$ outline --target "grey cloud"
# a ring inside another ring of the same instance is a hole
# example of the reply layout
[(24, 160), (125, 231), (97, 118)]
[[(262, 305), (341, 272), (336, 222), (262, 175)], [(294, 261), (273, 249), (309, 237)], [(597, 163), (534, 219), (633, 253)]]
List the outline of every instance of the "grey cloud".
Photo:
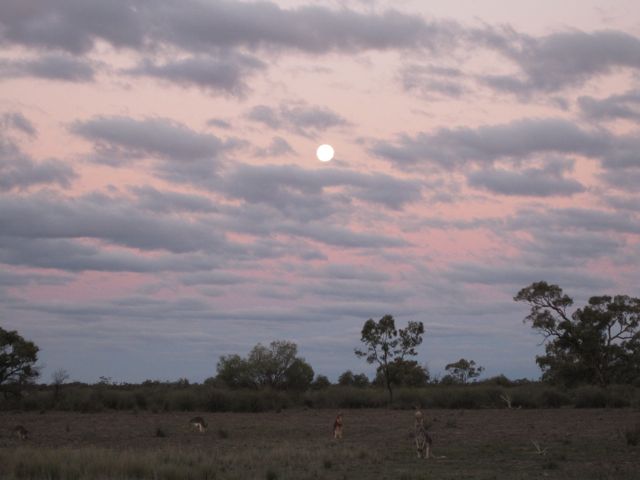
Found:
[(99, 116), (88, 120), (75, 122), (71, 126), (72, 132), (96, 143), (97, 148), (108, 152), (114, 150), (123, 149), (133, 157), (150, 156), (180, 160), (215, 159), (219, 153), (225, 149), (225, 143), (212, 134), (198, 133), (180, 123), (164, 118), (151, 118), (140, 120), (119, 116), (103, 117)]
[[(264, 237), (294, 237), (286, 239), (287, 244), (266, 245), (264, 252), (270, 252), (268, 256), (295, 256), (307, 260), (324, 260), (328, 258), (312, 244), (313, 250), (307, 247), (299, 248), (289, 243), (291, 239), (302, 239), (323, 244), (347, 248), (365, 248), (400, 247), (408, 245), (406, 241), (397, 237), (376, 233), (355, 231), (347, 226), (343, 226), (344, 222), (336, 221), (337, 225), (324, 218), (331, 214), (333, 209), (329, 204), (323, 204), (318, 213), (301, 210), (287, 209), (280, 211), (280, 216), (274, 215), (273, 207), (269, 207), (265, 205), (248, 203), (239, 207), (228, 207), (224, 209), (225, 217), (222, 222), (227, 229), (237, 232)], [(322, 208), (328, 208), (328, 212), (322, 211)], [(316, 222), (316, 215), (321, 220)], [(263, 251), (257, 250), (258, 256)]]
[(540, 168), (529, 168), (517, 170), (507, 170), (494, 168), (479, 170), (467, 175), (469, 186), (485, 189), (491, 192), (504, 195), (519, 196), (536, 196), (540, 197), (559, 196), (571, 196), (585, 191), (585, 187), (579, 182), (573, 179), (565, 177), (566, 173), (573, 169), (573, 161), (553, 160), (548, 162)]
[(285, 224), (280, 227), (281, 232), (303, 237), (329, 245), (348, 248), (367, 248), (400, 247), (409, 246), (406, 241), (397, 237), (386, 235), (363, 232), (357, 232), (340, 226), (317, 223), (297, 224)]
[(260, 157), (272, 157), (290, 155), (295, 153), (295, 150), (291, 146), (284, 138), (278, 136), (274, 136), (269, 146), (265, 148), (260, 148), (256, 149), (256, 155)]
[(232, 125), (231, 124), (231, 123), (225, 120), (218, 118), (212, 118), (206, 121), (207, 125), (216, 127), (224, 129), (230, 129)]
[(330, 215), (334, 209), (332, 203), (336, 201), (343, 203), (350, 200), (343, 194), (330, 194), (323, 191), (328, 187), (343, 186), (347, 187), (349, 195), (366, 202), (381, 204), (389, 208), (399, 210), (409, 203), (415, 202), (421, 198), (421, 185), (413, 180), (403, 180), (384, 174), (365, 174), (337, 169), (307, 170), (294, 165), (276, 166), (259, 166), (241, 165), (224, 177), (221, 189), (226, 195), (237, 198), (241, 198), (251, 203), (259, 203), (271, 206), (294, 218), (317, 219)]
[[(262, 166), (240, 165), (224, 176), (220, 189), (227, 197), (241, 199), (251, 204), (260, 204), (276, 209), (285, 217), (303, 221), (325, 218), (335, 212), (334, 198), (327, 195), (322, 195), (323, 184), (314, 172), (306, 170), (296, 166)], [(271, 216), (269, 211), (264, 214)]]
[(516, 260), (508, 263), (488, 265), (475, 263), (460, 263), (450, 265), (446, 271), (440, 274), (445, 278), (454, 282), (461, 282), (473, 284), (496, 285), (504, 285), (512, 287), (515, 295), (518, 289), (534, 282), (544, 280), (551, 283), (558, 284), (566, 288), (587, 288), (591, 291), (610, 287), (610, 281), (600, 275), (596, 276), (587, 274), (581, 269), (569, 269), (565, 267), (553, 269), (548, 266), (538, 267), (524, 264)]
[(248, 119), (261, 123), (273, 129), (284, 129), (305, 137), (315, 138), (321, 133), (330, 128), (349, 125), (344, 118), (327, 108), (299, 103), (285, 104), (283, 103), (277, 108), (270, 107), (265, 105), (257, 105), (250, 110), (247, 115)]
[(420, 46), (435, 49), (452, 41), (453, 24), (429, 23), (419, 17), (391, 10), (378, 14), (362, 14), (348, 9), (334, 10), (317, 6), (307, 6), (286, 10), (271, 2), (252, 3), (221, 1), (210, 4), (188, 1), (179, 6), (170, 2), (163, 3), (161, 7), (154, 5), (154, 15), (164, 20), (160, 26), (160, 36), (172, 43), (188, 49), (205, 50), (215, 46), (232, 46), (291, 48), (312, 53), (324, 53), (330, 51), (356, 51), (372, 49), (409, 48)]
[(263, 124), (273, 129), (279, 129), (282, 123), (276, 110), (271, 107), (264, 105), (257, 105), (250, 110), (247, 115), (249, 119)]
[[(636, 195), (620, 196), (605, 196), (603, 199), (607, 205), (617, 210), (627, 210), (633, 212), (637, 212), (638, 208), (640, 204), (640, 196)], [(640, 185), (640, 171), (634, 184), (635, 186)], [(637, 193), (637, 188), (633, 189), (633, 193)]]
[[(573, 233), (585, 234), (587, 238), (600, 238), (584, 233), (588, 232), (612, 234), (618, 233), (640, 235), (640, 219), (634, 209), (624, 210), (610, 210), (571, 207), (567, 208), (521, 208), (513, 215), (502, 218), (497, 217), (475, 218), (468, 220), (450, 220), (438, 218), (430, 218), (421, 221), (421, 226), (439, 229), (459, 229), (463, 230), (484, 229), (498, 232), (503, 236), (512, 232), (526, 232), (536, 235), (547, 236), (546, 232), (562, 232), (569, 237)], [(576, 240), (572, 238), (568, 243)]]
[(246, 82), (247, 78), (266, 68), (266, 64), (252, 56), (236, 53), (228, 53), (217, 57), (211, 56), (201, 56), (172, 61), (162, 64), (158, 64), (146, 59), (134, 68), (124, 70), (128, 75), (153, 77), (169, 81), (187, 87), (193, 86), (201, 88), (210, 93), (222, 93), (242, 98), (248, 93), (249, 88)]
[(103, 249), (77, 240), (40, 238), (13, 237), (0, 235), (0, 262), (12, 265), (39, 268), (56, 269), (71, 272), (96, 271), (111, 272), (130, 272), (147, 273), (170, 272), (186, 272), (210, 269), (218, 267), (220, 263), (219, 259), (213, 258), (211, 254), (176, 254), (155, 255), (150, 257), (122, 249)]
[(141, 207), (155, 212), (168, 213), (186, 212), (197, 213), (210, 213), (218, 211), (217, 207), (213, 201), (207, 197), (194, 194), (188, 194), (172, 191), (161, 191), (149, 186), (140, 186), (136, 187), (131, 187), (129, 190), (137, 196), (138, 203)]
[(137, 120), (126, 117), (97, 117), (84, 121), (75, 122), (70, 127), (72, 132), (93, 142), (95, 154), (91, 159), (95, 162), (102, 163), (116, 167), (147, 157), (151, 158), (153, 172), (159, 177), (172, 182), (188, 184), (210, 190), (215, 189), (221, 162), (230, 151), (244, 147), (246, 142), (233, 138), (223, 140), (209, 133), (199, 133), (180, 123), (162, 118), (154, 118)]
[(35, 161), (21, 151), (17, 145), (0, 133), (0, 191), (23, 190), (34, 186), (51, 185), (58, 185), (64, 188), (68, 188), (77, 175), (72, 168), (63, 162), (53, 159)]
[(372, 153), (393, 163), (400, 167), (410, 168), (418, 164), (431, 165), (445, 169), (455, 169), (472, 162), (477, 162), (483, 165), (490, 165), (496, 160), (504, 158), (521, 159), (534, 154), (558, 153), (562, 154), (581, 153), (591, 156), (603, 154), (609, 146), (610, 137), (604, 132), (583, 130), (567, 120), (549, 118), (545, 119), (523, 119), (504, 124), (484, 126), (476, 128), (460, 127), (453, 129), (441, 128), (431, 133), (420, 133), (415, 136), (402, 135), (393, 143), (384, 141), (375, 143), (371, 149)]
[(589, 119), (598, 120), (626, 119), (636, 121), (640, 121), (640, 91), (636, 90), (632, 90), (622, 94), (614, 95), (601, 99), (596, 99), (592, 97), (582, 96), (578, 98), (578, 104), (583, 115)]
[(613, 169), (603, 172), (600, 177), (608, 185), (617, 189), (624, 190), (630, 193), (636, 193), (640, 184), (640, 168), (634, 169)]
[(76, 241), (72, 241), (64, 239), (43, 239), (19, 237), (0, 236), (0, 261), (7, 264), (39, 268), (56, 269), (72, 272), (91, 270), (116, 272), (121, 271), (136, 272), (152, 270), (151, 263), (137, 255), (127, 252), (118, 253), (103, 251), (93, 246), (89, 246)]
[(358, 177), (357, 175), (352, 175), (349, 182), (355, 187), (350, 193), (356, 198), (365, 202), (382, 205), (393, 210), (399, 210), (403, 209), (405, 205), (419, 201), (422, 197), (422, 188), (419, 182), (415, 180), (401, 179), (384, 174), (369, 174), (371, 175)]
[(188, 0), (178, 4), (165, 0), (146, 2), (135, 0), (117, 0), (109, 2), (72, 0), (37, 0), (31, 3), (29, 8), (24, 8), (21, 0), (9, 0), (0, 5), (0, 39), (6, 43), (38, 48), (59, 48), (76, 54), (90, 51), (98, 40), (103, 40), (118, 48), (125, 47), (139, 49), (145, 46), (170, 45), (193, 51), (208, 51), (217, 47), (258, 47), (287, 48), (313, 53), (324, 53), (337, 50), (352, 52), (371, 49), (379, 49), (424, 47), (434, 50), (454, 41), (452, 32), (458, 28), (452, 23), (428, 22), (419, 17), (390, 10), (380, 13), (361, 13), (345, 8), (337, 10), (316, 6), (306, 6), (286, 10), (271, 2), (252, 2), (220, 1), (205, 3), (200, 1)]
[(471, 36), (483, 42), (491, 48), (495, 49), (514, 62), (520, 69), (521, 75), (487, 75), (484, 80), (493, 88), (523, 95), (538, 92), (552, 92), (567, 87), (580, 85), (597, 75), (608, 73), (617, 68), (640, 69), (640, 39), (624, 32), (609, 30), (587, 33), (580, 31), (571, 31), (555, 33), (541, 37), (534, 37), (513, 32), (503, 32), (497, 35), (495, 31), (475, 31)]
[(7, 131), (11, 129), (17, 130), (31, 137), (36, 137), (38, 132), (29, 119), (19, 112), (5, 112), (0, 118), (0, 125)]
[(16, 189), (21, 190), (34, 186), (49, 185), (56, 184), (64, 188), (69, 188), (73, 179), (77, 177), (73, 169), (64, 163), (57, 160), (48, 160), (36, 162), (25, 156), (7, 157), (0, 154), (0, 191), (8, 191)]
[(67, 55), (53, 54), (49, 54), (37, 58), (26, 60), (18, 60), (0, 59), (0, 78), (29, 77), (34, 77), (46, 79), (73, 82), (88, 82), (93, 81), (95, 74), (94, 68), (90, 62)]
[(380, 302), (398, 303), (402, 302), (411, 296), (413, 292), (408, 289), (381, 283), (358, 280), (347, 280), (335, 279), (325, 283), (306, 285), (302, 285), (301, 292), (326, 298), (339, 299), (347, 299), (354, 302), (370, 300)]
[(180, 280), (185, 285), (235, 285), (249, 281), (249, 279), (233, 273), (218, 271), (211, 272), (199, 272), (183, 276)]
[(521, 242), (520, 246), (524, 256), (531, 258), (539, 265), (550, 267), (558, 267), (565, 266), (579, 268), (589, 261), (604, 258), (614, 258), (619, 251), (626, 245), (624, 239), (614, 238), (607, 232), (559, 231), (541, 228), (532, 230), (532, 239)]
[(389, 274), (379, 270), (359, 265), (349, 264), (330, 264), (318, 269), (308, 271), (302, 270), (302, 273), (310, 277), (316, 277), (332, 279), (347, 280), (361, 280), (371, 282), (384, 282), (388, 281), (392, 278)]
[(98, 200), (56, 198), (51, 196), (33, 195), (29, 196), (0, 198), (0, 223), (4, 225), (2, 235), (23, 238), (92, 238), (131, 248), (146, 250), (165, 250), (176, 253), (203, 251), (211, 252), (222, 247), (225, 243), (224, 238), (203, 224), (173, 217), (154, 217), (133, 208), (129, 205), (113, 201), (106, 197)]
[(420, 65), (412, 64), (401, 69), (400, 76), (401, 84), (405, 91), (410, 92), (415, 92), (428, 99), (436, 94), (452, 97), (458, 97), (467, 92), (468, 88), (464, 85), (465, 75), (457, 68), (440, 67), (433, 65)]
[(544, 211), (525, 209), (518, 211), (516, 215), (507, 219), (506, 226), (513, 230), (528, 230), (532, 228), (545, 229), (551, 228), (564, 230), (575, 229), (594, 232), (614, 232), (630, 234), (640, 234), (640, 218), (630, 212), (571, 207), (573, 208), (563, 208), (549, 209)]
[(53, 274), (45, 275), (47, 274), (25, 273), (13, 272), (3, 269), (0, 273), (0, 287), (10, 287), (34, 285), (64, 285), (69, 283), (74, 279), (70, 276), (66, 275)]
[(28, 9), (22, 0), (8, 0), (0, 3), (0, 38), (5, 44), (10, 43), (39, 48), (59, 48), (76, 54), (90, 51), (98, 39), (106, 41), (117, 47), (138, 47), (142, 45), (144, 27), (135, 8), (137, 2), (130, 0), (116, 0), (107, 2), (76, 0), (37, 0), (30, 2)]

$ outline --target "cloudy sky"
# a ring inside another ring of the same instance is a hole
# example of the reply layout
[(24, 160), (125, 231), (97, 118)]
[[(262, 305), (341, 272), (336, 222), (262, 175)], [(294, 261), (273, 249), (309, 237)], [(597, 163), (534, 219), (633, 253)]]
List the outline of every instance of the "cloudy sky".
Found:
[[(121, 381), (188, 378), (197, 381), (213, 375), (219, 355), (247, 352), (255, 343), (292, 339), (317, 372), (333, 378), (346, 369), (373, 373), (354, 353), (363, 322), (391, 312), (400, 326), (413, 319), (425, 322), (426, 334), (419, 358), (435, 374), (462, 356), (485, 366), (487, 375), (538, 378), (539, 339), (522, 321), (527, 307), (511, 300), (519, 289), (539, 279), (558, 284), (579, 302), (597, 293), (640, 295), (640, 4), (635, 0), (528, 1), (496, 0), (247, 1), (227, 0), (0, 0), (0, 326), (17, 330), (40, 346), (44, 381), (56, 369), (65, 368), (74, 380), (95, 381), (102, 375)], [(337, 157), (327, 164), (317, 161), (314, 150), (321, 143), (333, 144)]]

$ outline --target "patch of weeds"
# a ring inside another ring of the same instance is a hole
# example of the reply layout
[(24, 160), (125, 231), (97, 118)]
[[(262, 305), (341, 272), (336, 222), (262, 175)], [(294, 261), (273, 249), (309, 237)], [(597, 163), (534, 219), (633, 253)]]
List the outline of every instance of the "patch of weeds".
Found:
[(358, 458), (361, 459), (365, 459), (367, 456), (367, 452), (363, 450), (358, 453)]
[(445, 424), (445, 427), (448, 428), (457, 428), (457, 422), (455, 418), (448, 418)]
[(559, 469), (559, 464), (553, 460), (548, 460), (542, 464), (542, 469), (545, 470), (555, 470)]
[(268, 469), (270, 470), (267, 470), (265, 478), (267, 479), (265, 480), (276, 480), (278, 479), (278, 475), (276, 471), (272, 469)]
[(640, 442), (640, 424), (636, 424), (634, 427), (630, 428), (624, 430), (623, 435), (627, 445), (630, 446), (637, 446)]
[(327, 459), (325, 459), (323, 463), (324, 468), (327, 469), (331, 469), (333, 465), (331, 460)]
[(166, 433), (162, 427), (157, 427), (156, 429), (155, 436), (158, 437), (163, 438), (167, 436)]
[(221, 428), (218, 431), (218, 437), (222, 439), (228, 439), (230, 436), (229, 432), (225, 429)]
[(554, 453), (552, 456), (551, 461), (560, 462), (568, 461), (567, 460), (568, 458), (566, 454), (567, 453), (561, 452), (557, 453)]

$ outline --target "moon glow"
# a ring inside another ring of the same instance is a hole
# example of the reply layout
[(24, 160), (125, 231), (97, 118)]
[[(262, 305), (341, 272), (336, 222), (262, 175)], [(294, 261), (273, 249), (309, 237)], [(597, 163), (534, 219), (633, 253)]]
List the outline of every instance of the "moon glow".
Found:
[(334, 155), (334, 150), (332, 146), (328, 144), (321, 144), (317, 149), (316, 155), (319, 160), (323, 162), (328, 162), (333, 159)]

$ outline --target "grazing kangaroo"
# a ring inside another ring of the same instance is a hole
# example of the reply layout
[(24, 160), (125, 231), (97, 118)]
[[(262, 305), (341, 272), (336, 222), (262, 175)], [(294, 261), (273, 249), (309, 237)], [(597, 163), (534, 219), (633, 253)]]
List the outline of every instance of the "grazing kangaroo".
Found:
[(203, 418), (198, 416), (191, 419), (189, 422), (190, 425), (201, 433), (205, 432), (207, 428), (207, 424)]
[(334, 439), (342, 439), (343, 433), (343, 414), (339, 412), (335, 419), (333, 427), (333, 433)]
[(27, 440), (28, 438), (29, 433), (24, 426), (20, 425), (18, 425), (13, 430), (18, 439), (22, 441)]
[(423, 458), (427, 459), (431, 457), (432, 440), (428, 433), (424, 424), (424, 415), (418, 408), (415, 413), (415, 441), (418, 458)]

